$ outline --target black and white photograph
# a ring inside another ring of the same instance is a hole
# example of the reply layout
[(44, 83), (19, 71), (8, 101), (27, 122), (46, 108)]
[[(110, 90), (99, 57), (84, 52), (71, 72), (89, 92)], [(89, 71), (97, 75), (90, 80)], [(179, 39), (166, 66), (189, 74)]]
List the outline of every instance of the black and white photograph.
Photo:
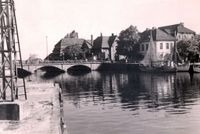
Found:
[(194, 0), (0, 0), (0, 134), (200, 134), (200, 0)]

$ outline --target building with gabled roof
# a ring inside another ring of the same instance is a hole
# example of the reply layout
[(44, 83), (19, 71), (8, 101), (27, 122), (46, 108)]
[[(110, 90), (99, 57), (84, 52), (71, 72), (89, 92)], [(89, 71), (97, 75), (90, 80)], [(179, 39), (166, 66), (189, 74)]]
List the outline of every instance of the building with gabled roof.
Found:
[(179, 41), (181, 40), (185, 40), (192, 39), (195, 35), (196, 33), (192, 30), (188, 28), (187, 29), (184, 25), (184, 23), (181, 23), (177, 24), (171, 25), (159, 27), (159, 29), (160, 29), (173, 36), (177, 38), (176, 39)]
[(83, 44), (85, 40), (84, 39), (74, 38), (70, 38), (66, 37), (62, 39), (61, 43), (60, 52), (61, 52), (67, 47), (74, 46), (75, 45), (82, 46), (82, 44)]
[[(73, 37), (68, 34), (56, 44), (54, 48), (52, 53), (46, 58), (44, 59), (54, 60), (58, 60), (67, 59), (67, 57), (65, 57), (69, 54), (66, 52), (69, 47), (72, 48), (76, 48), (80, 50), (87, 55), (89, 55), (90, 52), (91, 54), (92, 43), (91, 43), (92, 41), (87, 40), (79, 38), (78, 39), (78, 34), (77, 34), (73, 31), (72, 33), (76, 35), (74, 36)], [(81, 58), (86, 58), (86, 56), (85, 56)]]
[(176, 39), (176, 38), (163, 31), (162, 30), (157, 28), (154, 28), (151, 30), (152, 29), (148, 29), (141, 33), (141, 37), (139, 42), (139, 52), (143, 55), (145, 55), (146, 54), (150, 44), (150, 35), (152, 31), (152, 38), (155, 46), (153, 47), (157, 50), (153, 51), (156, 52), (156, 57), (158, 57), (158, 59), (162, 61), (173, 57), (169, 57), (172, 56), (172, 52), (174, 52), (174, 46)]
[(111, 61), (115, 60), (116, 56), (115, 58), (116, 54), (116, 49), (118, 44), (117, 43), (118, 38), (117, 36), (112, 34), (112, 36), (102, 36), (102, 35), (96, 38), (94, 41), (92, 49), (94, 53), (95, 56), (96, 54), (97, 58), (97, 59), (102, 60), (111, 60)]

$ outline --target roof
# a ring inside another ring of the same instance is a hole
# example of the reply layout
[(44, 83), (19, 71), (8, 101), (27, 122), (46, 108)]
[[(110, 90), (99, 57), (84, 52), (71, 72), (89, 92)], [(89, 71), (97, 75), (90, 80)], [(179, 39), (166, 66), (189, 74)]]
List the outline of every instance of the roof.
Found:
[(185, 27), (184, 28), (184, 24), (182, 23), (177, 24), (171, 25), (159, 27), (161, 29), (169, 33), (171, 30), (171, 32), (175, 32), (176, 31), (178, 33), (185, 33), (194, 34), (196, 33), (192, 30)]
[(84, 39), (72, 38), (66, 37), (62, 39), (61, 44), (60, 50), (62, 50), (66, 48), (67, 47), (75, 45), (82, 45), (83, 44), (85, 40)]
[(111, 46), (114, 42), (117, 37), (118, 36), (101, 36), (97, 37), (94, 41), (93, 49), (94, 47), (94, 49), (109, 48), (109, 46)]
[(60, 53), (61, 46), (62, 38), (55, 46), (53, 50), (53, 53)]
[(94, 43), (90, 40), (85, 40), (85, 42), (84, 42), (88, 47), (89, 48), (91, 49), (92, 47), (92, 43)]
[(153, 42), (154, 41), (175, 41), (176, 39), (172, 36), (163, 31), (159, 29), (155, 29), (151, 30), (147, 30), (142, 33), (141, 34), (140, 42), (146, 42), (150, 41), (150, 32), (152, 31)]

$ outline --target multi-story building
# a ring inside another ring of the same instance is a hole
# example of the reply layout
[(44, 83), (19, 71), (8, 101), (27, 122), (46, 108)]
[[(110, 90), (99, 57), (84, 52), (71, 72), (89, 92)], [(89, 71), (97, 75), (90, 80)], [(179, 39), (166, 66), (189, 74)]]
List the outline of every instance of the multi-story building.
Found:
[(151, 29), (153, 30), (148, 29), (141, 33), (141, 36), (139, 46), (139, 52), (143, 55), (145, 56), (146, 53), (151, 44), (150, 41), (151, 32), (152, 34), (153, 43), (155, 50), (153, 51), (156, 56), (158, 60), (162, 61), (165, 60), (169, 60), (167, 59), (172, 58), (172, 54), (174, 51), (174, 47), (175, 41), (176, 39), (172, 36), (161, 30), (156, 28)]
[(181, 23), (177, 24), (166, 26), (159, 27), (159, 29), (160, 29), (176, 38), (179, 42), (181, 40), (185, 40), (192, 39), (195, 35), (196, 33), (192, 30), (188, 28), (187, 29), (184, 25), (184, 23)]

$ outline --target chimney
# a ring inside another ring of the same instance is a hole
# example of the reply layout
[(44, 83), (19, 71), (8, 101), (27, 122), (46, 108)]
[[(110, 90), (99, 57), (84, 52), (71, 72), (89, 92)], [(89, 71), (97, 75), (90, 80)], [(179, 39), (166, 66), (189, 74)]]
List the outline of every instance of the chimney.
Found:
[(91, 46), (93, 46), (93, 35), (91, 35)]
[(100, 34), (101, 38), (103, 35), (101, 32)]
[(151, 29), (147, 28), (146, 27), (146, 31), (149, 31)]
[(182, 22), (179, 24), (182, 26), (184, 26), (184, 23)]
[(152, 30), (155, 30), (156, 28), (157, 27), (152, 27)]
[(114, 33), (112, 33), (111, 35), (113, 38), (114, 34)]

